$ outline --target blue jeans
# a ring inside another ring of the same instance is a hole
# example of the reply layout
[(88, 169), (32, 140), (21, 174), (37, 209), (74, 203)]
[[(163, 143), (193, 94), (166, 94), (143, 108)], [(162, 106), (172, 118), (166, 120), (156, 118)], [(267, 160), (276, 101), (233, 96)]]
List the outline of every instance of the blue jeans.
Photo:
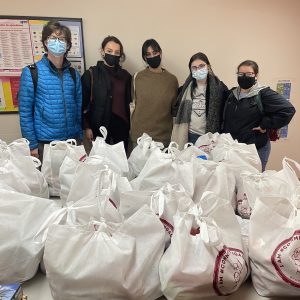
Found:
[(257, 150), (261, 161), (262, 167), (262, 172), (264, 172), (266, 167), (271, 150), (271, 143), (269, 139), (268, 142), (264, 146)]
[(195, 143), (200, 136), (200, 135), (194, 133), (188, 132), (188, 142), (191, 143), (195, 144)]

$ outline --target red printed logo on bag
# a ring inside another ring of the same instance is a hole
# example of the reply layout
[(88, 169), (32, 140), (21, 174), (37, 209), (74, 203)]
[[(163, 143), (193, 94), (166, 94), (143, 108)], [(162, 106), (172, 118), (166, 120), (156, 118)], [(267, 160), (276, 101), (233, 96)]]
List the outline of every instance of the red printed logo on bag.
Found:
[(214, 271), (213, 283), (213, 287), (217, 295), (222, 296), (229, 295), (238, 289), (238, 288), (243, 282), (246, 276), (248, 271), (248, 267), (243, 255), (243, 251), (234, 248), (230, 248), (224, 247), (219, 253), (216, 259)]
[(251, 206), (250, 208), (248, 201), (247, 196), (244, 192), (242, 198), (243, 199), (237, 199), (237, 208), (238, 214), (242, 217), (249, 219), (251, 215), (252, 211)]
[(300, 230), (296, 230), (293, 235), (289, 238), (285, 240), (280, 243), (272, 254), (271, 261), (273, 265), (281, 279), (287, 283), (297, 288), (300, 288)]
[(205, 152), (205, 153), (210, 154), (214, 147), (214, 141), (211, 141), (211, 144), (204, 145), (200, 145), (198, 148)]
[(160, 220), (164, 227), (167, 233), (168, 233), (170, 237), (172, 237), (174, 229), (173, 225), (171, 224), (166, 220), (162, 218), (160, 218)]

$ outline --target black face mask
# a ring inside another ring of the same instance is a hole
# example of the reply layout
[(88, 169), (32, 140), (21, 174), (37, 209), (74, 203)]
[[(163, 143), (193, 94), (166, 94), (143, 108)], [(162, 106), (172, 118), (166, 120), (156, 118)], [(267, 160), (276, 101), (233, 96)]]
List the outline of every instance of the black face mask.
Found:
[(256, 78), (254, 77), (248, 77), (244, 75), (245, 76), (238, 77), (237, 79), (239, 86), (243, 89), (248, 89), (252, 87), (256, 82)]
[(146, 58), (146, 60), (150, 67), (156, 69), (154, 68), (158, 68), (161, 62), (161, 58), (160, 55), (155, 56), (150, 58)]
[(120, 57), (120, 56), (113, 55), (106, 53), (105, 54), (104, 59), (109, 66), (115, 66), (119, 65)]

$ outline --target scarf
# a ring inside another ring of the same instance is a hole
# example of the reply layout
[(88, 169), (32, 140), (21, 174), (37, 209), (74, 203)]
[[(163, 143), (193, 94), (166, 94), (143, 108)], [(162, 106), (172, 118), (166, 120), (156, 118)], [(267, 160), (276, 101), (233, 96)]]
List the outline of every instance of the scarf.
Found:
[[(177, 99), (177, 103), (178, 110), (176, 115), (171, 138), (171, 141), (177, 142), (181, 150), (188, 141), (188, 135), (189, 125), (191, 120), (192, 106), (193, 79), (191, 75), (190, 75), (185, 82), (181, 91)], [(215, 76), (211, 74), (208, 74), (207, 82), (206, 97), (206, 133), (210, 132), (214, 133), (220, 131), (222, 113), (224, 101), (223, 98), (223, 94), (225, 87), (219, 79)]]
[[(257, 82), (256, 84), (252, 86), (248, 92), (243, 98), (249, 98), (257, 95), (261, 90), (266, 88), (268, 86), (264, 86)], [(238, 88), (233, 89), (233, 93), (237, 100), (239, 100), (239, 96), (241, 92), (241, 91), (240, 87), (236, 87)]]

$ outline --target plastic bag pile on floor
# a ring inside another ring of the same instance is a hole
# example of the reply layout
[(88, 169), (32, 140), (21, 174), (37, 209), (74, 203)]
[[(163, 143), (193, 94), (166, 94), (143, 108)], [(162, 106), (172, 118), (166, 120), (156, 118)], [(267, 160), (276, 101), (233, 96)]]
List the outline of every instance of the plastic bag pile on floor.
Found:
[(43, 262), (53, 298), (61, 300), (78, 299), (157, 299), (163, 295), (168, 299), (206, 299), (225, 298), (236, 291), (251, 274), (254, 287), (261, 296), (300, 296), (300, 184), (297, 175), (300, 164), (285, 157), (282, 170), (261, 172), (260, 160), (254, 145), (239, 144), (227, 134), (207, 134), (199, 138), (195, 145), (188, 144), (181, 152), (174, 142), (166, 149), (146, 134), (140, 137), (128, 160), (122, 142), (112, 146), (105, 142), (107, 133), (105, 128), (101, 128), (103, 138), (98, 136), (88, 157), (82, 146), (77, 146), (74, 140), (52, 142), (45, 147), (44, 160), (39, 172), (40, 162), (31, 157), (27, 140), (20, 139), (8, 145), (0, 140), (0, 284), (29, 280), (34, 276), (40, 263)]

